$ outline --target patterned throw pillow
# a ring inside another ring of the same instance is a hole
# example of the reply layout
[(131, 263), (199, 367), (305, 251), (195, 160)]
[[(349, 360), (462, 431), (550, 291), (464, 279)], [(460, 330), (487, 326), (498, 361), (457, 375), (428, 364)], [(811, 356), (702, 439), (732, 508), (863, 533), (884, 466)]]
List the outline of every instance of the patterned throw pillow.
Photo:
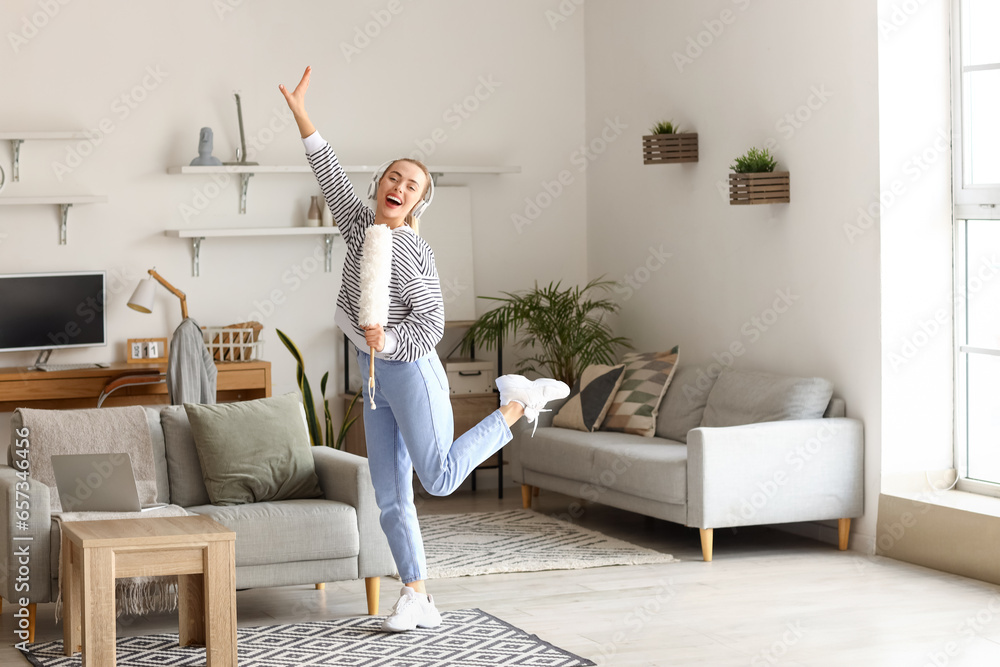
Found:
[(592, 432), (599, 428), (621, 384), (625, 369), (624, 365), (611, 366), (603, 365), (591, 365), (585, 369), (575, 384), (567, 401), (556, 414), (553, 420), (553, 426)]
[(616, 394), (609, 411), (600, 430), (617, 431), (652, 437), (655, 433), (658, 408), (676, 369), (678, 360), (678, 346), (668, 352), (629, 354), (623, 359), (625, 370), (621, 386)]

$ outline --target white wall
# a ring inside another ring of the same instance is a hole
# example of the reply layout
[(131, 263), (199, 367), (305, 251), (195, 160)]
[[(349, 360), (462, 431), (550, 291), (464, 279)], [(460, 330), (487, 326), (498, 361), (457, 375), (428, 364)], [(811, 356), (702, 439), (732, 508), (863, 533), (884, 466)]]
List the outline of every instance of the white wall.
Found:
[[(196, 154), (199, 128), (210, 125), (215, 131), (215, 156), (231, 160), (239, 140), (232, 92), (241, 90), (247, 134), (261, 147), (251, 157), (263, 164), (305, 164), (298, 133), (276, 86), (294, 86), (307, 63), (315, 68), (308, 103), (313, 120), (347, 164), (372, 164), (422, 148), (429, 165), (522, 165), (521, 175), (445, 177), (441, 184), (468, 184), (472, 188), (476, 292), (487, 296), (561, 278), (575, 282), (585, 279), (585, 198), (582, 184), (547, 208), (544, 220), (517, 235), (511, 216), (541, 189), (541, 180), (559, 169), (584, 132), (583, 18), (553, 30), (535, 0), (471, 3), (458, 0), (298, 1), (280, 3), (188, 0), (160, 3), (107, 0), (97, 3), (5, 0), (0, 8), (0, 69), (3, 73), (0, 130), (111, 129), (95, 146), (77, 142), (26, 142), (22, 151), (22, 183), (10, 183), (0, 197), (65, 193), (107, 194), (109, 204), (77, 207), (71, 212), (68, 245), (58, 246), (55, 207), (0, 207), (0, 272), (105, 269), (112, 277), (108, 319), (112, 344), (107, 349), (59, 352), (52, 362), (123, 359), (127, 337), (168, 336), (180, 319), (176, 299), (161, 289), (156, 314), (144, 317), (124, 307), (136, 280), (152, 267), (188, 294), (191, 315), (202, 324), (220, 325), (255, 318), (265, 323), (265, 357), (273, 362), (274, 393), (295, 390), (293, 364), (272, 330), (282, 328), (303, 348), (314, 387), (327, 369), (340, 383), (340, 339), (332, 322), (343, 254), (339, 241), (334, 249), (335, 272), (323, 273), (320, 242), (304, 239), (209, 239), (202, 246), (201, 277), (192, 278), (190, 243), (162, 235), (169, 228), (297, 225), (304, 216), (316, 181), (309, 175), (257, 175), (250, 181), (248, 214), (239, 216), (236, 183), (218, 189), (209, 177), (166, 175), (167, 166), (187, 164)], [(67, 163), (67, 150), (87, 153), (69, 174), (57, 174), (53, 163)], [(34, 353), (0, 355), (0, 366), (30, 364)], [(0, 145), (0, 162), (10, 167), (9, 145)], [(43, 13), (42, 4), (59, 9), (51, 18)], [(424, 223), (433, 224), (433, 206)]]
[[(607, 119), (619, 117), (629, 127), (588, 170), (588, 272), (623, 282), (630, 275), (639, 289), (620, 287), (620, 330), (644, 350), (680, 345), (681, 364), (720, 362), (737, 368), (827, 377), (846, 401), (849, 415), (864, 421), (866, 433), (866, 516), (856, 524), (856, 546), (868, 549), (874, 536), (880, 460), (879, 234), (874, 229), (851, 242), (844, 228), (879, 191), (877, 44), (875, 3), (718, 0), (697, 3), (648, 1), (587, 3), (587, 137), (598, 137)], [(791, 171), (791, 204), (731, 207), (720, 192), (735, 156), (771, 140), (781, 169)], [(700, 161), (696, 164), (643, 166), (640, 137), (660, 119), (672, 119), (700, 135)], [(673, 254), (656, 271), (652, 249)], [(734, 343), (742, 354), (726, 357)]]
[(879, 0), (879, 33), (881, 192), (883, 359), (883, 475), (953, 468), (954, 367), (952, 213), (951, 184), (951, 108), (949, 32), (950, 0), (934, 0), (904, 11), (900, 3)]

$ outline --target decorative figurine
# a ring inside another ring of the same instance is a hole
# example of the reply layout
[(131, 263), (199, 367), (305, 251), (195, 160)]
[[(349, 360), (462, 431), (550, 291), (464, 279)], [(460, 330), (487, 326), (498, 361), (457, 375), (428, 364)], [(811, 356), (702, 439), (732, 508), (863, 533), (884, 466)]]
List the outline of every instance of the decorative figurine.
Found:
[(200, 132), (198, 151), (199, 155), (191, 161), (190, 166), (217, 166), (222, 165), (221, 160), (212, 156), (213, 144), (213, 132), (211, 128), (207, 127), (203, 127)]

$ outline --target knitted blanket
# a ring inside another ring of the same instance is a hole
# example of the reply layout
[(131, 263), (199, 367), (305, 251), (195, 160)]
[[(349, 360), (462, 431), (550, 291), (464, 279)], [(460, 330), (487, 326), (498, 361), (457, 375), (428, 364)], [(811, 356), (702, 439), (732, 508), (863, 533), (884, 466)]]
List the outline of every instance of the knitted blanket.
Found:
[[(51, 548), (55, 551), (61, 542), (61, 526), (63, 522), (161, 516), (183, 516), (189, 513), (175, 504), (144, 512), (77, 512), (63, 511), (56, 486), (51, 461), (53, 454), (70, 454), (126, 453), (130, 456), (140, 501), (143, 505), (155, 503), (157, 499), (156, 475), (152, 442), (144, 409), (138, 405), (129, 407), (77, 410), (51, 410), (19, 409), (21, 422), (30, 429), (30, 446), (28, 454), (31, 476), (49, 487), (52, 517), (59, 529), (54, 537), (56, 541)], [(117, 612), (119, 616), (143, 614), (156, 611), (173, 611), (177, 608), (176, 577), (140, 577), (116, 580)], [(61, 615), (62, 557), (60, 559), (60, 589), (56, 602), (56, 619)]]

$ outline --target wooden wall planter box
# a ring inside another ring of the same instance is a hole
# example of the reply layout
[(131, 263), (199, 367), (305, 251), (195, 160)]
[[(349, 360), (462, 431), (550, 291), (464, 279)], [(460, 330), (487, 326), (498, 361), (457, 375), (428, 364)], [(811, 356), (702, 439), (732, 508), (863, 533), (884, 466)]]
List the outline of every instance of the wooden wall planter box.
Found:
[(790, 203), (790, 187), (789, 172), (767, 172), (763, 173), (729, 173), (730, 205), (748, 205), (782, 203)]
[(649, 135), (643, 136), (643, 164), (681, 163), (698, 161), (698, 133), (680, 133), (675, 134)]

